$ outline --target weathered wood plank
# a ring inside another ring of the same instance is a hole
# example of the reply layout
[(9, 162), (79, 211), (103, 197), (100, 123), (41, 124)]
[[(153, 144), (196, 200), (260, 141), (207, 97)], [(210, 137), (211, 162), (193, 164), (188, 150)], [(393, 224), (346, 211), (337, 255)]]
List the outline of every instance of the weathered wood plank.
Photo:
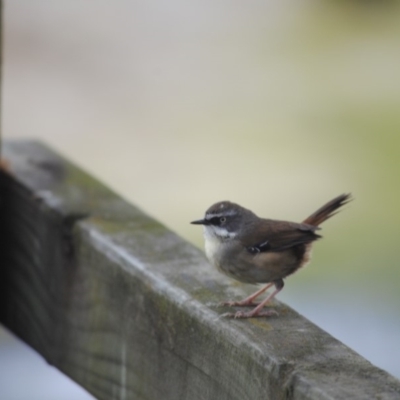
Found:
[(218, 317), (224, 310), (217, 307), (222, 299), (243, 295), (244, 289), (235, 285), (210, 267), (201, 252), (163, 226), (120, 198), (97, 181), (40, 144), (29, 142), (8, 142), (3, 146), (12, 174), (1, 172), (1, 221), (0, 320), (54, 365), (74, 379), (100, 399), (189, 399), (249, 400), (265, 399), (400, 399), (400, 382), (376, 367), (283, 304), (276, 303), (280, 318), (245, 320), (228, 320)]

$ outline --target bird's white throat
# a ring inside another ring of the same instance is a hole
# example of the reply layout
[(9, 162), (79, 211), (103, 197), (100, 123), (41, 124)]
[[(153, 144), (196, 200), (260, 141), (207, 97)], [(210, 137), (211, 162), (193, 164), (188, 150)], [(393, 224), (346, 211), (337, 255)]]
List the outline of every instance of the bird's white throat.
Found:
[(208, 258), (211, 261), (215, 260), (216, 255), (220, 249), (221, 244), (226, 240), (235, 238), (236, 234), (232, 232), (228, 232), (225, 228), (216, 226), (204, 226), (203, 232), (204, 236), (205, 244), (205, 251)]

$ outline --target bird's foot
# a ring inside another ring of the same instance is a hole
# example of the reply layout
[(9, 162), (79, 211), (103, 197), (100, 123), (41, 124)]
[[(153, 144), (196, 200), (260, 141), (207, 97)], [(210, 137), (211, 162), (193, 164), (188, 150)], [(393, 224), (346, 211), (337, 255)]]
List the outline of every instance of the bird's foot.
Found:
[(258, 304), (259, 303), (254, 303), (253, 301), (245, 299), (246, 300), (238, 301), (227, 301), (223, 302), (219, 305), (224, 306), (235, 307), (233, 306), (240, 307), (257, 306)]
[(254, 310), (246, 312), (242, 311), (238, 311), (234, 313), (226, 313), (221, 316), (237, 319), (253, 318), (264, 317), (277, 316), (279, 315), (277, 311), (270, 309), (271, 310), (266, 310), (257, 312)]

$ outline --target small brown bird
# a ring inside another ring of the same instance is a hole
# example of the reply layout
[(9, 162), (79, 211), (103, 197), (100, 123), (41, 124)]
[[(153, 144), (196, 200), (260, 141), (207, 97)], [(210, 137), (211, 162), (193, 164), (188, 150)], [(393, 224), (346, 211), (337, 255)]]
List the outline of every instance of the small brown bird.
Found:
[[(239, 281), (253, 284), (264, 283), (268, 284), (240, 302), (230, 301), (222, 303), (231, 306), (255, 306), (251, 311), (245, 312), (241, 311), (226, 314), (226, 316), (237, 318), (245, 318), (267, 316), (277, 313), (272, 310), (262, 310), (264, 306), (278, 294), (284, 286), (284, 279), (309, 262), (312, 242), (322, 237), (315, 232), (320, 229), (319, 225), (337, 213), (339, 208), (351, 201), (351, 194), (342, 194), (329, 202), (312, 214), (301, 223), (290, 222), (259, 218), (251, 211), (237, 204), (227, 201), (218, 202), (210, 207), (206, 212), (204, 219), (193, 221), (192, 224), (200, 224), (204, 226), (205, 249), (208, 260), (222, 272)], [(255, 298), (274, 285), (275, 289), (267, 298), (258, 304), (253, 302)]]

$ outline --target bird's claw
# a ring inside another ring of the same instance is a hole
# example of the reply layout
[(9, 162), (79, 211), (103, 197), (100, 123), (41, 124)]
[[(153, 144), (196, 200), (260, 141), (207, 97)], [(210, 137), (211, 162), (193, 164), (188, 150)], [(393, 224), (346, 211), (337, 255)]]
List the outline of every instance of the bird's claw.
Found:
[(240, 301), (225, 301), (221, 303), (220, 302), (220, 306), (239, 307), (257, 306), (258, 304), (251, 301), (250, 302)]
[(263, 317), (277, 316), (279, 315), (277, 311), (270, 309), (271, 310), (266, 310), (258, 312), (250, 311), (246, 312), (242, 311), (238, 311), (234, 313), (226, 313), (222, 315), (224, 317), (238, 319), (254, 318)]

